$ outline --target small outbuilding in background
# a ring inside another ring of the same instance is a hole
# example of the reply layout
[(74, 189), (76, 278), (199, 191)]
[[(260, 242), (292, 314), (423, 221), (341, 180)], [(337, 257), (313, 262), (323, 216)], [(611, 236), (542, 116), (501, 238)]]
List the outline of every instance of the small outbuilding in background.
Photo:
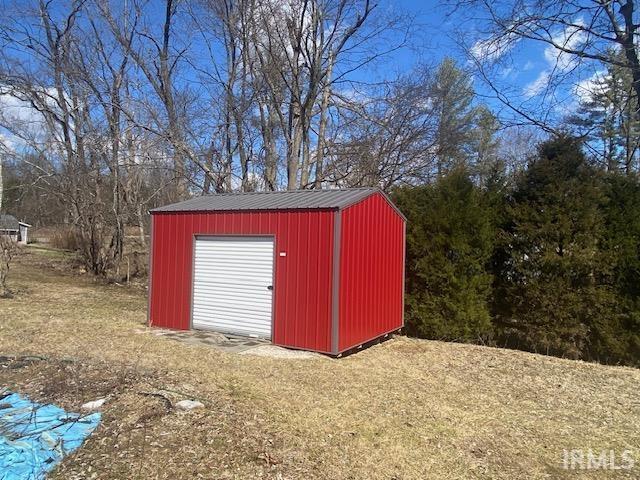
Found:
[(18, 242), (26, 245), (28, 240), (28, 229), (32, 226), (22, 221), (18, 221), (14, 216), (6, 214), (0, 214), (0, 236), (4, 236), (8, 237), (15, 242)]
[(277, 345), (337, 355), (403, 327), (404, 262), (405, 254), (405, 218), (382, 191), (373, 188), (334, 190), (312, 190), (208, 195), (152, 210), (152, 241), (150, 267), (149, 324), (172, 329), (207, 329), (226, 333), (267, 338)]

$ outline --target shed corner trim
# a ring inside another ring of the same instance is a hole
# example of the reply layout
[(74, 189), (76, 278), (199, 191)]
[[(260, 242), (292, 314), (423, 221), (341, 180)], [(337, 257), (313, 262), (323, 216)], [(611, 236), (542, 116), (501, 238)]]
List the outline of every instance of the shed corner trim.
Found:
[(340, 285), (340, 256), (341, 234), (341, 209), (334, 212), (333, 253), (332, 292), (332, 307), (331, 330), (331, 351), (333, 355), (339, 354), (339, 329)]

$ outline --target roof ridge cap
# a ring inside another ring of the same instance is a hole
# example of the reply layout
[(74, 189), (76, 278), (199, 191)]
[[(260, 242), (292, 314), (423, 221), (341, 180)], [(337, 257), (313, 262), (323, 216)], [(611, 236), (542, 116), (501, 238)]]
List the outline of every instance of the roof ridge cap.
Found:
[(320, 189), (307, 189), (285, 190), (258, 191), (244, 192), (230, 192), (210, 193), (203, 195), (191, 197), (196, 198), (212, 196), (250, 195), (275, 194), (286, 194), (309, 193), (317, 193), (336, 192), (353, 191), (380, 190), (380, 187), (370, 187), (348, 187), (342, 188)]

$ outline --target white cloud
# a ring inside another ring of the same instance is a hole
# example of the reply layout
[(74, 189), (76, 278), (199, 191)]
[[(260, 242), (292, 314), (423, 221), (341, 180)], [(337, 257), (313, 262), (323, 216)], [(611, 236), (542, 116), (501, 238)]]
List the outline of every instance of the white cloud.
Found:
[[(563, 49), (572, 50), (577, 50), (586, 41), (586, 34), (581, 28), (584, 24), (583, 19), (577, 19), (574, 24), (568, 26), (554, 35), (551, 40), (553, 44), (548, 45), (544, 50), (544, 56), (547, 66), (545, 69), (541, 70), (536, 79), (526, 85), (523, 89), (523, 94), (526, 98), (530, 98), (540, 94), (548, 87), (551, 80), (552, 73), (566, 73), (576, 66), (579, 59), (576, 55), (563, 51)], [(524, 68), (525, 70), (533, 68), (533, 64), (529, 60)]]
[(26, 123), (34, 123), (43, 117), (25, 101), (19, 99), (14, 96), (6, 94), (0, 94), (0, 112), (5, 119), (15, 122)]
[[(0, 95), (0, 128), (4, 127), (2, 134), (2, 138), (6, 148), (15, 151), (20, 148), (24, 148), (29, 143), (33, 145), (43, 142), (48, 131), (47, 125), (44, 116), (27, 101), (20, 98), (16, 95), (11, 95), (6, 92)], [(43, 100), (51, 110), (57, 110), (58, 108), (54, 100), (55, 90), (49, 89), (42, 94)]]
[(563, 51), (563, 49), (574, 50), (578, 50), (581, 45), (586, 41), (586, 33), (580, 27), (584, 27), (584, 21), (579, 19), (572, 25), (568, 26), (556, 34), (552, 36), (553, 45), (549, 45), (545, 48), (544, 57), (549, 65), (563, 72), (568, 70), (575, 66), (578, 59), (576, 55)]
[(573, 93), (577, 98), (579, 102), (584, 103), (589, 102), (598, 93), (602, 93), (605, 87), (602, 82), (608, 78), (607, 70), (600, 70), (595, 72), (592, 76), (582, 80), (575, 85), (573, 89)]
[(543, 92), (547, 87), (549, 83), (550, 78), (550, 74), (548, 70), (544, 70), (540, 72), (537, 78), (528, 84), (523, 88), (523, 94), (526, 98), (530, 98), (539, 94)]
[(514, 72), (514, 68), (512, 67), (505, 67), (500, 70), (500, 74), (502, 78), (507, 78), (511, 76)]
[(519, 41), (519, 38), (517, 34), (510, 32), (500, 36), (476, 41), (470, 50), (471, 55), (478, 61), (493, 61), (497, 60), (514, 48)]
[(15, 137), (11, 135), (3, 134), (5, 133), (0, 132), (0, 153), (11, 153), (15, 152), (19, 145), (18, 144)]

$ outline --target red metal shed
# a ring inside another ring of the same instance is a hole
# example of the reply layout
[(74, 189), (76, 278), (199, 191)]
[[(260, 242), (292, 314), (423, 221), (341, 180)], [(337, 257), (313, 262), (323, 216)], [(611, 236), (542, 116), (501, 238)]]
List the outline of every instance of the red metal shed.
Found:
[(195, 328), (268, 338), (276, 345), (336, 355), (399, 329), (404, 325), (403, 312), (405, 238), (405, 218), (382, 191), (372, 188), (334, 190), (314, 190), (208, 195), (152, 210), (152, 242), (150, 266), (149, 325), (185, 330)]

